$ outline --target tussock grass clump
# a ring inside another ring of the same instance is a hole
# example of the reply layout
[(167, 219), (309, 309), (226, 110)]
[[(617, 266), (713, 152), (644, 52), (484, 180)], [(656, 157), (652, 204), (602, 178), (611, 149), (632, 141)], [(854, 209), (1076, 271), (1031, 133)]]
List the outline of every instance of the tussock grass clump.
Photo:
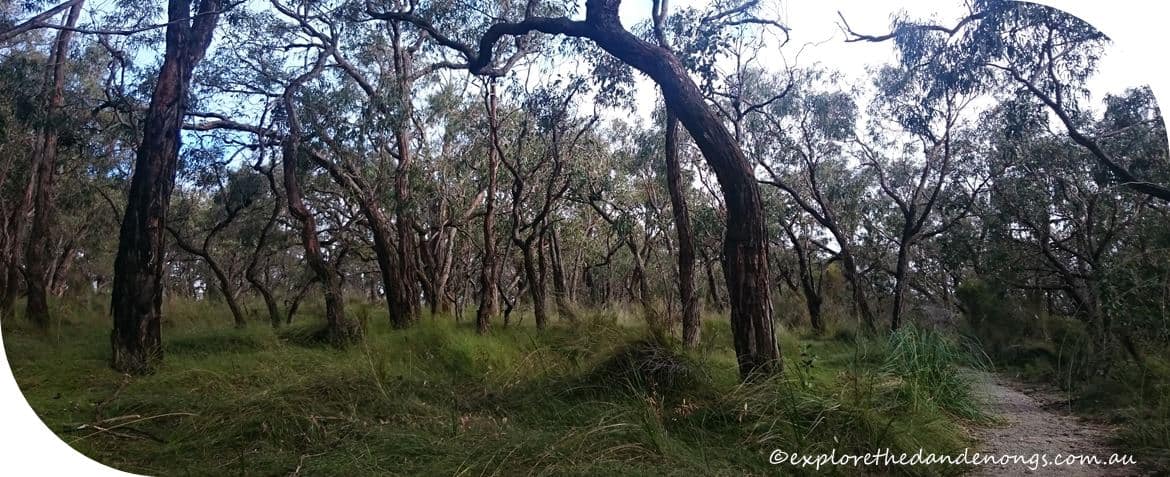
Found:
[(650, 392), (673, 394), (697, 390), (709, 384), (709, 379), (695, 360), (658, 340), (643, 338), (626, 344), (604, 359), (584, 376), (583, 381), (588, 386), (598, 389), (614, 389), (627, 388)]
[(931, 401), (945, 411), (966, 419), (977, 419), (983, 416), (971, 392), (971, 382), (958, 368), (963, 365), (979, 368), (986, 366), (979, 356), (964, 351), (950, 339), (937, 332), (912, 326), (905, 326), (890, 335), (882, 370), (906, 380), (906, 386), (902, 387), (908, 401), (917, 406), (921, 401)]

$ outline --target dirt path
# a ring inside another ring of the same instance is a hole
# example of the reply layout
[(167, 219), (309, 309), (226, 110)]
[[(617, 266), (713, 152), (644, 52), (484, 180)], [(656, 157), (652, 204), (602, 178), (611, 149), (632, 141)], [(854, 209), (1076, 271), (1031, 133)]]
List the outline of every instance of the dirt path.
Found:
[[(1113, 430), (1107, 427), (1078, 418), (1061, 409), (1061, 399), (1050, 392), (1031, 388), (1001, 376), (979, 371), (976, 376), (975, 392), (985, 402), (987, 411), (1001, 422), (974, 431), (981, 443), (980, 452), (993, 455), (1020, 455), (1029, 457), (1035, 454), (1046, 455), (1052, 460), (1058, 455), (1095, 455), (1105, 461), (1116, 451), (1104, 443)], [(1026, 464), (1013, 463), (1003, 467), (994, 465), (982, 466), (968, 475), (978, 476), (1032, 475), (1037, 476), (1120, 476), (1141, 475), (1137, 466), (1098, 466), (1072, 465), (1041, 467), (1031, 471)]]

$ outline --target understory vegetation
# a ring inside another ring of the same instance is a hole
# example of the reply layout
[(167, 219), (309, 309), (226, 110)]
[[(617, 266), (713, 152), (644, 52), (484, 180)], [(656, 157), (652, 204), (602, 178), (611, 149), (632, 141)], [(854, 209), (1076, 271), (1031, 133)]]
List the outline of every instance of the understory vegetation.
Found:
[[(393, 330), (377, 305), (351, 303), (365, 323), (366, 341), (345, 350), (304, 342), (307, 326), (296, 324), (278, 332), (261, 325), (240, 330), (222, 327), (227, 307), (181, 301), (169, 302), (164, 326), (167, 367), (150, 376), (132, 377), (109, 370), (104, 298), (58, 305), (60, 320), (45, 334), (28, 325), (5, 326), (4, 343), (20, 387), (46, 425), (77, 450), (107, 465), (142, 474), (339, 475), (386, 474), (409, 475), (733, 475), (775, 473), (767, 458), (773, 448), (798, 453), (865, 452), (888, 447), (894, 452), (959, 452), (971, 443), (964, 427), (984, 421), (960, 367), (977, 363), (961, 346), (937, 333), (908, 328), (888, 339), (862, 339), (842, 330), (827, 338), (782, 331), (785, 373), (748, 384), (740, 384), (726, 320), (704, 320), (704, 347), (688, 352), (670, 337), (660, 342), (648, 337), (636, 314), (614, 309), (585, 313), (577, 325), (561, 322), (538, 334), (530, 320), (477, 336), (473, 323), (454, 324), (450, 317), (426, 317), (410, 330)], [(963, 468), (905, 467), (895, 473), (958, 474)], [(318, 304), (305, 304), (307, 317), (320, 312)], [(837, 468), (832, 471), (848, 475), (857, 469)]]
[(1042, 303), (1007, 300), (989, 284), (974, 282), (960, 290), (960, 297), (968, 308), (971, 334), (998, 369), (1032, 382), (1055, 385), (1064, 395), (1065, 409), (1116, 425), (1120, 431), (1109, 439), (1117, 448), (1138, 455), (1149, 468), (1170, 466), (1170, 350), (1150, 347), (1137, 348), (1133, 342), (1136, 338), (1124, 335), (1123, 346), (1110, 350), (1112, 354), (1103, 356), (1093, 350), (1090, 335), (1083, 322), (1071, 317), (1051, 314)]

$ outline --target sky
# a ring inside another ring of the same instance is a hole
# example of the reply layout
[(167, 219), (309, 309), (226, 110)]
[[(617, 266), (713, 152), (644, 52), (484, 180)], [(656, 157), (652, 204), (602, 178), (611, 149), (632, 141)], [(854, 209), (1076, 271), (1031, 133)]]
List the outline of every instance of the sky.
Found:
[[(961, 0), (764, 0), (763, 16), (777, 18), (792, 30), (790, 42), (781, 50), (774, 47), (764, 52), (762, 59), (766, 62), (788, 61), (802, 67), (817, 65), (843, 74), (846, 82), (869, 82), (866, 68), (895, 60), (892, 43), (845, 43), (845, 36), (839, 27), (838, 11), (845, 16), (853, 30), (861, 33), (880, 34), (889, 32), (891, 18), (900, 11), (908, 12), (910, 18), (935, 19), (942, 25), (954, 25), (967, 11)], [(1155, 32), (1149, 22), (1160, 18), (1155, 12), (1167, 8), (1156, 3), (1139, 0), (1115, 0), (1111, 2), (1093, 2), (1082, 0), (1048, 0), (1039, 2), (1068, 11), (1084, 19), (1115, 40), (1100, 62), (1097, 74), (1089, 80), (1088, 87), (1096, 104), (1109, 93), (1118, 94), (1128, 88), (1148, 84), (1158, 75), (1159, 61), (1149, 62), (1149, 57), (1131, 53), (1129, 46), (1140, 43), (1132, 37)], [(648, 19), (652, 0), (625, 0), (620, 14), (626, 27)], [(652, 111), (657, 92), (652, 83), (644, 77), (639, 80), (639, 111)], [(672, 0), (671, 8), (676, 10), (690, 6), (701, 8), (710, 0)], [(1155, 84), (1155, 93), (1162, 99), (1167, 91)]]

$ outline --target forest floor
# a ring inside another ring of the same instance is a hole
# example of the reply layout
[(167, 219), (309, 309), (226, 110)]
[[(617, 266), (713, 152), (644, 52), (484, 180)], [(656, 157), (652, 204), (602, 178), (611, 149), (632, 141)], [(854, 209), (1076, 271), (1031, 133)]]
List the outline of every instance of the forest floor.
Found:
[[(104, 464), (144, 475), (854, 475), (863, 470), (852, 466), (809, 468), (771, 465), (769, 455), (776, 449), (803, 455), (861, 453), (887, 448), (892, 452), (954, 454), (972, 445), (968, 430), (984, 421), (961, 371), (961, 353), (939, 335), (910, 329), (883, 340), (857, 337), (846, 330), (815, 336), (799, 330), (784, 331), (780, 338), (786, 366), (783, 375), (746, 385), (739, 383), (728, 323), (713, 315), (704, 324), (701, 350), (649, 342), (633, 314), (619, 311), (588, 311), (577, 324), (561, 321), (541, 332), (529, 324), (495, 327), (489, 336), (476, 335), (473, 325), (430, 316), (408, 330), (393, 330), (377, 304), (355, 303), (347, 309), (367, 324), (364, 343), (342, 351), (303, 342), (317, 327), (318, 306), (309, 303), (298, 323), (277, 332), (259, 322), (243, 330), (233, 329), (225, 311), (205, 304), (168, 303), (163, 326), (166, 359), (155, 375), (126, 377), (108, 369), (108, 298), (58, 306), (58, 321), (47, 333), (31, 329), (20, 317), (3, 324), (3, 344), (18, 384), (46, 425), (76, 450)], [(941, 466), (863, 469), (872, 474), (960, 475), (969, 468)]]
[[(975, 433), (980, 442), (980, 452), (995, 455), (1016, 455), (1020, 456), (1047, 455), (1050, 459), (1060, 455), (1096, 456), (1103, 460), (1120, 451), (1110, 447), (1106, 442), (1117, 430), (1104, 424), (1072, 415), (1068, 410), (1068, 399), (1052, 389), (1026, 384), (1002, 375), (976, 371), (972, 373), (975, 394), (984, 404), (988, 413), (998, 420), (1000, 424), (978, 428)], [(1033, 470), (1031, 465), (1015, 464), (1006, 467), (980, 466), (969, 475), (976, 476), (1030, 475), (1041, 476), (1117, 476), (1140, 475), (1140, 469), (1135, 466), (1107, 466), (1095, 465), (1037, 466)]]

